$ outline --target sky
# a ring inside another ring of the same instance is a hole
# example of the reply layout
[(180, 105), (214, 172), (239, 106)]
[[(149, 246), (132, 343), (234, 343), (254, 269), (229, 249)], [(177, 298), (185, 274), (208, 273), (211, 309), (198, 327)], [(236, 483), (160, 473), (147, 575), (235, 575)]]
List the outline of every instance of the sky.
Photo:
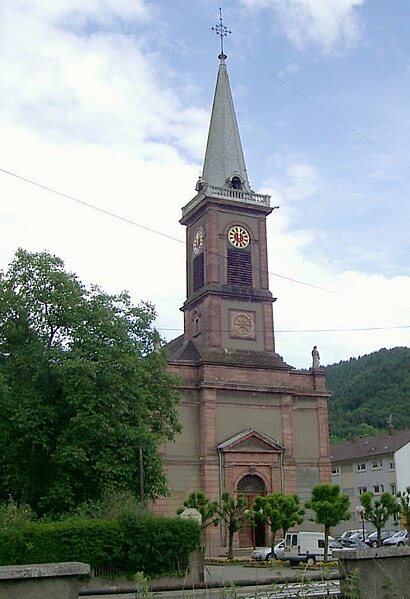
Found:
[[(182, 207), (195, 195), (195, 184), (201, 171), (218, 65), (219, 40), (212, 29), (219, 21), (219, 5), (203, 0), (5, 0), (0, 6), (0, 269), (6, 270), (18, 248), (55, 253), (86, 284), (96, 283), (111, 294), (128, 289), (134, 302), (151, 301), (157, 308), (156, 326), (167, 341), (182, 333), (183, 319), (180, 309), (185, 299), (185, 229), (179, 222)], [(221, 4), (224, 23), (232, 33), (224, 39), (229, 76), (250, 182), (255, 192), (271, 194), (276, 209), (268, 219), (270, 289), (277, 300), (274, 304), (276, 350), (291, 366), (309, 368), (313, 344), (318, 346), (323, 366), (386, 348), (409, 345), (410, 325), (410, 206), (408, 197), (410, 188), (410, 3), (406, 0), (227, 0)]]

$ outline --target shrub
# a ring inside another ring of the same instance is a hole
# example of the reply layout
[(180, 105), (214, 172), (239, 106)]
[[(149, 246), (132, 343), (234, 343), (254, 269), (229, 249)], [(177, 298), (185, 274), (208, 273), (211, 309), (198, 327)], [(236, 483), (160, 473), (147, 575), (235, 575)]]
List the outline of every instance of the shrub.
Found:
[(189, 553), (200, 545), (200, 528), (195, 522), (178, 519), (155, 518), (151, 515), (141, 516), (129, 515), (117, 520), (101, 520), (78, 518), (69, 519), (62, 522), (44, 523), (33, 523), (23, 528), (0, 532), (0, 565), (78, 561), (88, 563), (94, 569), (105, 568), (115, 572), (120, 571), (129, 576), (141, 572), (150, 577), (173, 574), (184, 570), (188, 564)]

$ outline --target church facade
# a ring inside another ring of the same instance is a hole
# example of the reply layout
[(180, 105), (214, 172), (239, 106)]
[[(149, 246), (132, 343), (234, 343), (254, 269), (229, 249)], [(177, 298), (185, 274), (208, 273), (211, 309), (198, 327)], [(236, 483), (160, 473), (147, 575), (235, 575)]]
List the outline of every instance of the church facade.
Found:
[[(273, 210), (269, 196), (257, 193), (250, 187), (235, 114), (226, 64), (226, 56), (221, 53), (202, 176), (197, 183), (195, 196), (182, 210), (181, 224), (186, 227), (187, 298), (182, 308), (184, 315), (184, 334), (167, 344), (170, 371), (182, 380), (182, 398), (179, 412), (182, 431), (175, 441), (162, 447), (171, 497), (157, 499), (154, 512), (172, 516), (191, 492), (202, 491), (210, 498), (219, 499), (223, 492), (245, 493), (251, 506), (254, 496), (280, 491), (287, 494), (298, 493), (302, 501), (308, 498), (314, 484), (331, 481), (329, 450), (327, 406), (329, 395), (326, 389), (324, 374), (315, 359), (310, 371), (300, 371), (287, 364), (276, 351), (273, 318), (273, 297), (269, 289), (266, 220)], [(223, 530), (213, 529), (208, 532), (208, 549), (224, 546)], [(236, 541), (242, 546), (250, 546), (249, 531), (243, 530)], [(269, 543), (264, 530), (257, 530), (257, 544)]]

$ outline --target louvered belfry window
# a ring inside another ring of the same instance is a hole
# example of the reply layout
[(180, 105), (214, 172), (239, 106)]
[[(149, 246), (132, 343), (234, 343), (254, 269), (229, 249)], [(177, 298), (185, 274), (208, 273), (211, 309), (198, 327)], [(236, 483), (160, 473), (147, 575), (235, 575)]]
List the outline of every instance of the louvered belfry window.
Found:
[(204, 286), (205, 282), (204, 269), (204, 254), (202, 251), (200, 254), (194, 257), (193, 262), (193, 290), (194, 292)]
[(228, 247), (227, 260), (227, 280), (228, 284), (246, 286), (252, 286), (252, 269), (251, 254), (250, 250), (233, 248)]

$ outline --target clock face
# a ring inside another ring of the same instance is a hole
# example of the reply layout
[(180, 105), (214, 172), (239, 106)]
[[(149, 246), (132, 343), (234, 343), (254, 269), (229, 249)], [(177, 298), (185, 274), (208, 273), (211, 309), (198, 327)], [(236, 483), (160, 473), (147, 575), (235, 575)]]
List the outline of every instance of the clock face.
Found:
[(241, 249), (246, 248), (249, 244), (250, 240), (250, 236), (247, 230), (241, 226), (237, 225), (230, 228), (228, 232), (228, 238), (230, 243), (235, 247)]
[(195, 254), (199, 254), (203, 249), (204, 243), (204, 232), (202, 228), (199, 228), (195, 233), (193, 241), (193, 250)]

